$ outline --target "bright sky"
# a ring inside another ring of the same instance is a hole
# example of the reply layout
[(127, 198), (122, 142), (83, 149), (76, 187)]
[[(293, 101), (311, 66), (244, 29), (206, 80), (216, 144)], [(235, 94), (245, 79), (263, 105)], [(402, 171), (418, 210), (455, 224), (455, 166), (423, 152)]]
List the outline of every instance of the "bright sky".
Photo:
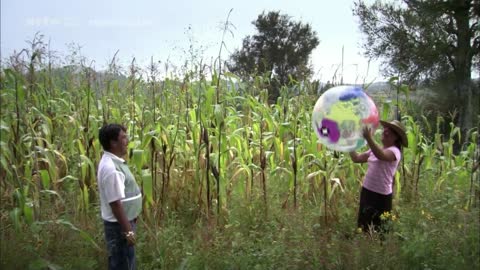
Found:
[(95, 0), (70, 1), (58, 0), (2, 0), (1, 5), (1, 59), (9, 56), (13, 51), (28, 47), (27, 40), (31, 40), (37, 31), (42, 33), (52, 49), (61, 57), (69, 53), (67, 44), (74, 43), (81, 46), (82, 55), (95, 62), (95, 69), (104, 69), (117, 50), (121, 65), (127, 66), (135, 57), (140, 66), (150, 62), (151, 57), (156, 61), (164, 63), (168, 60), (178, 66), (182, 65), (187, 58), (190, 45), (204, 58), (206, 63), (217, 57), (222, 37), (221, 27), (231, 9), (233, 8), (229, 21), (234, 25), (233, 36), (229, 34), (224, 38), (229, 51), (223, 51), (222, 58), (226, 59), (229, 53), (241, 47), (243, 38), (256, 32), (252, 23), (262, 11), (276, 10), (304, 23), (309, 23), (317, 33), (320, 43), (313, 52), (311, 59), (315, 73), (315, 77), (324, 82), (332, 79), (337, 69), (337, 83), (341, 78), (342, 46), (344, 46), (344, 60), (343, 77), (345, 83), (381, 81), (385, 80), (378, 73), (379, 66), (378, 62), (371, 61), (367, 76), (368, 59), (362, 57), (360, 45), (363, 38), (358, 27), (358, 19), (352, 15), (353, 0), (243, 0), (239, 1), (209, 0), (198, 1), (192, 0), (158, 1), (150, 0)]

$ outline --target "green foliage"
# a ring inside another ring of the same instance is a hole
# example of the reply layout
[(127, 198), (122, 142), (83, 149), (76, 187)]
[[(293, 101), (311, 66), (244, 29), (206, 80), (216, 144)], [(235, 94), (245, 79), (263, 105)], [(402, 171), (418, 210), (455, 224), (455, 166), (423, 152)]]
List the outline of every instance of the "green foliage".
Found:
[[(392, 118), (394, 105), (398, 106), (408, 131), (409, 147), (403, 150), (403, 161), (396, 179), (395, 205), (391, 220), (393, 232), (381, 243), (378, 235), (357, 234), (355, 226), (359, 190), (366, 166), (352, 163), (348, 155), (331, 151), (319, 145), (311, 124), (311, 112), (316, 98), (303, 83), (282, 86), (277, 103), (269, 104), (264, 77), (256, 77), (253, 84), (239, 81), (237, 90), (233, 85), (229, 74), (211, 80), (169, 79), (161, 82), (162, 88), (152, 95), (152, 84), (130, 74), (125, 84), (116, 84), (107, 75), (104, 89), (85, 87), (94, 78), (70, 71), (65, 76), (66, 84), (52, 83), (51, 95), (26, 92), (22, 94), (17, 89), (28, 90), (28, 75), (10, 68), (1, 90), (2, 115), (0, 119), (1, 165), (0, 268), (103, 269), (107, 263), (95, 176), (101, 150), (97, 137), (98, 129), (104, 122), (118, 122), (129, 126), (130, 141), (128, 161), (144, 193), (144, 212), (139, 220), (137, 252), (139, 268), (144, 269), (399, 269), (409, 268), (462, 269), (478, 268), (479, 234), (478, 210), (480, 205), (478, 171), (473, 169), (478, 159), (478, 129), (473, 129), (464, 137), (456, 125), (440, 116), (435, 124), (410, 114), (409, 102), (376, 102), (383, 119)], [(452, 148), (463, 137), (466, 142), (458, 155)], [(408, 87), (400, 85), (398, 89), (407, 96), (412, 94)], [(442, 132), (441, 125), (450, 125), (449, 134)], [(299, 93), (291, 98), (291, 89)], [(221, 99), (216, 99), (218, 91), (222, 91)]]
[[(393, 1), (377, 1), (372, 4), (368, 4), (361, 0), (355, 3), (354, 13), (360, 20), (360, 29), (367, 36), (364, 44), (365, 54), (372, 58), (381, 58), (385, 60), (384, 72), (386, 76), (399, 76), (407, 84), (443, 90), (438, 92), (440, 98), (434, 99), (436, 103), (446, 97), (449, 101), (435, 108), (445, 111), (446, 110), (458, 109), (459, 117), (451, 120), (460, 126), (463, 135), (470, 129), (478, 125), (478, 103), (473, 102), (478, 99), (478, 87), (471, 79), (473, 69), (480, 66), (480, 32), (478, 28), (480, 20), (478, 1), (473, 0), (463, 1), (445, 1), (435, 0), (431, 1), (404, 1), (400, 3)], [(451, 93), (445, 95), (445, 90)]]
[(266, 13), (264, 12), (258, 16), (257, 20), (252, 22), (255, 26), (258, 33), (252, 36), (247, 36), (243, 41), (242, 48), (234, 52), (231, 57), (228, 67), (231, 72), (238, 74), (245, 79), (249, 79), (252, 74), (256, 74), (269, 77), (272, 84), (269, 95), (271, 100), (275, 101), (280, 94), (280, 87), (296, 81), (303, 81), (308, 79), (313, 74), (308, 61), (311, 53), (319, 43), (316, 32), (312, 30), (310, 25), (294, 21), (288, 16), (275, 11)]
[[(460, 2), (428, 1), (404, 1), (404, 5), (393, 2), (376, 2), (371, 5), (359, 0), (355, 5), (354, 13), (360, 18), (360, 28), (365, 35), (367, 39), (364, 45), (366, 54), (371, 57), (384, 57), (387, 61), (393, 75), (401, 74), (409, 79), (418, 79), (421, 75), (436, 79), (452, 70), (458, 69), (460, 64), (466, 67), (464, 76), (470, 77), (472, 60), (479, 61), (478, 33), (475, 29), (479, 19), (478, 8), (476, 1), (471, 0)], [(453, 54), (459, 56), (463, 52), (465, 58), (452, 58)]]

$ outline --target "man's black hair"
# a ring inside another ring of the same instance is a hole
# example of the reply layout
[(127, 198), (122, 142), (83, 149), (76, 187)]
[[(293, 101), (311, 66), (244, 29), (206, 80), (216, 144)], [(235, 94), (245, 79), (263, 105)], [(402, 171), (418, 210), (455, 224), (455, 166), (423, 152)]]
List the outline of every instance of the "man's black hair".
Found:
[(127, 131), (125, 127), (119, 124), (107, 124), (102, 127), (99, 132), (99, 140), (104, 150), (109, 151), (110, 149), (110, 141), (116, 141), (118, 138), (120, 132), (122, 129), (125, 133)]

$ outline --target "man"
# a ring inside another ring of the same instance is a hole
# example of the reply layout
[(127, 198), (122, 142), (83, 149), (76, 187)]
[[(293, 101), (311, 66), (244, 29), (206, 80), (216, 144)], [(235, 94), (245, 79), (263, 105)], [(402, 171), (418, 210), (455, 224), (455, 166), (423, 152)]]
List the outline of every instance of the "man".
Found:
[(136, 220), (142, 209), (142, 195), (133, 175), (129, 169), (123, 158), (127, 153), (128, 139), (126, 133), (126, 128), (117, 124), (110, 124), (102, 127), (99, 132), (99, 139), (104, 151), (98, 167), (97, 179), (101, 206), (101, 215), (104, 222), (105, 236), (108, 252), (108, 262), (110, 270), (127, 270), (135, 269), (135, 253), (134, 249), (135, 241)]

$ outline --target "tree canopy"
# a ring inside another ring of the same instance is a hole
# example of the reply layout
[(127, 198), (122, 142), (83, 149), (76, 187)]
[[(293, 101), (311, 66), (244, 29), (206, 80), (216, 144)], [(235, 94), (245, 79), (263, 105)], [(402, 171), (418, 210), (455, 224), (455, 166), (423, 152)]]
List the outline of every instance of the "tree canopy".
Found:
[(240, 75), (244, 78), (247, 78), (253, 74), (265, 75), (269, 75), (274, 86), (271, 90), (270, 97), (275, 99), (278, 95), (278, 86), (289, 84), (290, 78), (299, 81), (307, 79), (311, 76), (312, 70), (309, 64), (309, 57), (314, 48), (319, 44), (319, 40), (309, 24), (305, 24), (291, 20), (289, 16), (276, 11), (272, 11), (267, 13), (263, 12), (258, 16), (257, 20), (252, 22), (256, 27), (257, 33), (252, 36), (245, 37), (241, 48), (233, 53), (228, 64), (229, 70)]
[(472, 96), (474, 89), (471, 80), (472, 67), (480, 67), (479, 61), (480, 43), (479, 18), (480, 2), (476, 0), (431, 0), (427, 1), (419, 0), (409, 0), (386, 2), (377, 1), (372, 4), (367, 4), (361, 0), (356, 2), (353, 12), (360, 20), (360, 28), (366, 37), (364, 47), (366, 56), (385, 60), (383, 73), (388, 76), (395, 75), (411, 84), (426, 79), (434, 81), (448, 77), (453, 81), (454, 92), (460, 100), (467, 101), (460, 112), (459, 123), (464, 130), (472, 127), (473, 121), (471, 114), (474, 107)]

